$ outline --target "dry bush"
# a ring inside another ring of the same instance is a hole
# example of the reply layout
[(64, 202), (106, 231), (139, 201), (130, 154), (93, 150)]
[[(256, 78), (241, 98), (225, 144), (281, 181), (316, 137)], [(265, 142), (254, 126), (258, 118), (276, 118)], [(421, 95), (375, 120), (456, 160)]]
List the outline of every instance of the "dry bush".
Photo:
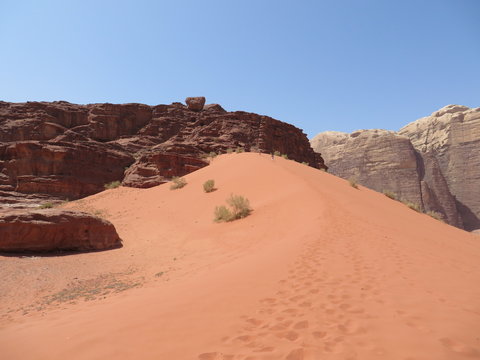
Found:
[(187, 184), (186, 180), (182, 177), (173, 177), (172, 180), (172, 184), (170, 185), (170, 189), (173, 190), (182, 188)]
[(215, 189), (215, 183), (213, 179), (209, 179), (211, 180), (207, 180), (203, 185), (203, 188), (206, 193), (210, 193), (217, 189)]
[(434, 211), (430, 211), (426, 212), (426, 214), (427, 215), (435, 219), (443, 222), (444, 221), (442, 216), (443, 215), (438, 212)]
[(351, 178), (347, 181), (349, 181), (350, 186), (356, 189), (358, 189), (358, 185), (355, 179)]
[(402, 203), (403, 203), (408, 207), (413, 210), (417, 212), (421, 212), (421, 209), (419, 205), (415, 203), (408, 201), (404, 201), (406, 200), (402, 201)]
[(111, 189), (118, 188), (121, 184), (121, 182), (119, 181), (115, 181), (108, 183), (104, 185), (104, 188), (107, 189)]
[(232, 214), (231, 212), (226, 206), (222, 205), (216, 207), (214, 213), (214, 221), (217, 222), (225, 222), (232, 221)]
[(215, 216), (214, 220), (217, 222), (227, 222), (246, 217), (250, 214), (252, 210), (250, 207), (249, 200), (244, 197), (240, 195), (232, 195), (227, 199), (227, 203), (231, 208), (231, 210), (224, 206), (217, 206), (215, 209)]
[(396, 200), (397, 200), (397, 195), (393, 192), (388, 190), (384, 190), (383, 193), (386, 196), (391, 199)]

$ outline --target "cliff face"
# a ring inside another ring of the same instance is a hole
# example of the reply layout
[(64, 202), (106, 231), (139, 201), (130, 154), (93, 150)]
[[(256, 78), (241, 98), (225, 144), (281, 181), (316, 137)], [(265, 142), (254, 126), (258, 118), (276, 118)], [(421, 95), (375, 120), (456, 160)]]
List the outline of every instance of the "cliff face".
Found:
[(220, 105), (212, 104), (191, 109), (180, 103), (152, 106), (140, 104), (100, 104), (78, 105), (61, 101), (57, 102), (0, 103), (0, 187), (1, 207), (19, 203), (26, 204), (29, 200), (36, 205), (39, 199), (56, 197), (74, 199), (101, 191), (106, 183), (118, 180), (127, 186), (148, 187), (160, 184), (175, 176), (181, 176), (207, 165), (205, 155), (211, 152), (226, 152), (227, 149), (241, 147), (248, 151), (268, 152), (279, 151), (300, 162), (306, 162), (317, 168), (325, 167), (321, 156), (313, 151), (305, 134), (298, 128), (266, 116), (243, 112), (226, 112)]
[(427, 117), (415, 121), (402, 128), (399, 133), (409, 138), (412, 143), (419, 152), (428, 154), (437, 160), (439, 169), (456, 201), (456, 206), (463, 222), (463, 227), (467, 230), (480, 229), (480, 108), (470, 108), (457, 105), (449, 105)]
[(388, 190), (395, 193), (401, 198), (417, 204), (425, 211), (436, 211), (443, 215), (444, 220), (452, 225), (469, 230), (480, 228), (480, 194), (477, 187), (480, 182), (480, 109), (470, 109), (464, 106), (450, 105), (434, 113), (430, 116), (416, 121), (402, 128), (398, 133), (384, 130), (362, 130), (350, 134), (334, 132), (327, 132), (319, 134), (310, 141), (314, 150), (322, 153), (330, 172), (344, 178), (355, 178), (359, 183), (378, 191)]

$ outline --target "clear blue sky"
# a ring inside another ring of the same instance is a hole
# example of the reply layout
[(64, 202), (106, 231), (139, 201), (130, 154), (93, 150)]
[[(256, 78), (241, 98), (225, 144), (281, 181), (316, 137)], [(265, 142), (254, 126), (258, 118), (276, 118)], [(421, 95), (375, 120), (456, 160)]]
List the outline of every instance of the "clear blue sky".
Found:
[(207, 103), (218, 103), (230, 111), (241, 110), (265, 114), (301, 127), (310, 137), (324, 130), (350, 131), (365, 128), (384, 128), (396, 130), (407, 123), (452, 103), (480, 107), (480, 0), (299, 0), (295, 1), (229, 0), (154, 1), (50, 0), (0, 0), (0, 100), (16, 102), (65, 100), (76, 103), (110, 102), (114, 103), (139, 102), (153, 105), (182, 101), (188, 96), (207, 96)]

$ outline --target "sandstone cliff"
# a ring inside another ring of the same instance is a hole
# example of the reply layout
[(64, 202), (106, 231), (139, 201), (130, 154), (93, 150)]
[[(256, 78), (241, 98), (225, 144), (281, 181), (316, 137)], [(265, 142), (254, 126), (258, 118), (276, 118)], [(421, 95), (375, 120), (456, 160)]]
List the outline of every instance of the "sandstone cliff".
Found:
[(207, 165), (205, 155), (211, 152), (224, 152), (228, 149), (240, 147), (248, 151), (268, 152), (279, 151), (290, 158), (318, 168), (325, 167), (321, 156), (313, 151), (305, 134), (296, 127), (269, 117), (240, 111), (228, 112), (217, 104), (203, 105), (205, 98), (190, 98), (188, 107), (180, 103), (152, 106), (141, 104), (100, 104), (78, 105), (62, 101), (54, 102), (0, 103), (0, 206), (26, 205), (29, 201), (35, 206), (40, 199), (57, 197), (75, 199), (102, 191), (104, 184), (114, 181), (123, 181), (124, 185), (138, 187), (150, 187), (166, 181), (173, 176), (181, 176)]
[(344, 178), (355, 178), (359, 183), (378, 191), (388, 190), (395, 193), (401, 198), (418, 204), (423, 210), (439, 212), (447, 222), (455, 226), (469, 230), (480, 228), (480, 193), (477, 188), (480, 183), (480, 108), (471, 109), (465, 106), (449, 105), (429, 116), (411, 123), (397, 132), (382, 130), (362, 130), (349, 134), (337, 132), (325, 132), (317, 135), (310, 141), (314, 150), (322, 153), (330, 172)]

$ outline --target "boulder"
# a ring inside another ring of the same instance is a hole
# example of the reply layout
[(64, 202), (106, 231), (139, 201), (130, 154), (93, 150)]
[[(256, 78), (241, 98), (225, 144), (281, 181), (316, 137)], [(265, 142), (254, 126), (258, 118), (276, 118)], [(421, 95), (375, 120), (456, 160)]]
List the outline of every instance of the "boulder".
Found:
[(187, 97), (185, 100), (186, 103), (189, 110), (196, 111), (202, 111), (204, 107), (206, 99), (204, 98), (206, 97)]
[(0, 252), (41, 252), (64, 251), (86, 251), (111, 249), (121, 246), (121, 241), (113, 225), (108, 221), (86, 213), (55, 209), (39, 209), (35, 210), (17, 210), (0, 213)]

